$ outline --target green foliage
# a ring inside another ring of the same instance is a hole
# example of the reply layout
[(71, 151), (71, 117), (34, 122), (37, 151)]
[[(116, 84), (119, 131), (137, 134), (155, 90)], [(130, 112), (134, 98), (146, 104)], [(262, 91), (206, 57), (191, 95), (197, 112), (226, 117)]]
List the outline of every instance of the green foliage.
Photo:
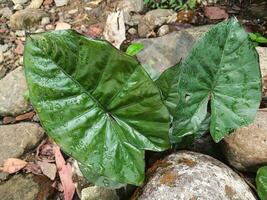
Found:
[(182, 0), (144, 0), (144, 3), (148, 5), (147, 6), (154, 9), (159, 8), (168, 9), (172, 9), (176, 11), (186, 9), (194, 9), (196, 7), (197, 1), (198, 0), (186, 0), (188, 1)]
[[(219, 24), (214, 27), (197, 43), (178, 69), (177, 66), (168, 70), (161, 75), (158, 85), (166, 99), (165, 102), (167, 107), (171, 108), (171, 113), (173, 116), (173, 131), (170, 138), (172, 143), (177, 143), (184, 145), (185, 141), (190, 143), (204, 132), (203, 127), (208, 128), (207, 123), (209, 114), (207, 113), (209, 101), (211, 106), (210, 127), (210, 132), (214, 140), (218, 142), (233, 130), (241, 126), (244, 126), (252, 122), (260, 103), (261, 97), (261, 77), (257, 53), (249, 40), (247, 34), (243, 28), (238, 24), (237, 20), (233, 19)], [(172, 81), (167, 84), (165, 80)]]
[(267, 38), (263, 37), (260, 33), (250, 33), (249, 36), (251, 40), (252, 41), (256, 43), (257, 45), (262, 44), (267, 44)]
[(170, 147), (168, 135), (169, 127), (169, 114), (161, 99), (158, 88), (140, 65), (136, 59), (121, 52), (105, 41), (91, 40), (71, 30), (63, 30), (31, 35), (26, 42), (24, 58), (24, 65), (31, 101), (46, 131), (63, 150), (78, 161), (85, 176), (92, 182), (97, 185), (116, 188), (126, 184), (141, 185), (144, 179), (144, 150), (163, 151)]
[(266, 166), (259, 168), (257, 172), (256, 178), (256, 182), (257, 192), (261, 200), (266, 200), (267, 198), (267, 166)]
[(170, 119), (172, 123), (170, 134), (171, 142), (177, 144), (180, 148), (193, 141), (209, 129), (212, 136), (217, 143), (234, 129), (248, 124), (252, 122), (261, 100), (261, 77), (258, 56), (247, 34), (234, 18), (214, 26), (194, 47), (185, 60), (168, 69), (154, 82), (135, 58), (128, 55), (134, 55), (144, 47), (138, 43), (129, 47), (126, 54), (121, 52), (105, 41), (89, 39), (74, 31), (68, 30), (56, 31), (32, 35), (27, 38), (24, 54), (24, 65), (29, 91), (30, 99), (38, 115), (45, 130), (66, 153), (74, 158), (79, 162), (81, 170), (87, 179), (97, 185), (113, 188), (117, 188), (127, 184), (141, 185), (144, 179), (144, 150), (163, 151), (170, 147), (169, 135)]
[(131, 56), (133, 56), (137, 54), (144, 49), (144, 45), (141, 43), (134, 43), (130, 45), (129, 45), (126, 51), (126, 55), (127, 54)]

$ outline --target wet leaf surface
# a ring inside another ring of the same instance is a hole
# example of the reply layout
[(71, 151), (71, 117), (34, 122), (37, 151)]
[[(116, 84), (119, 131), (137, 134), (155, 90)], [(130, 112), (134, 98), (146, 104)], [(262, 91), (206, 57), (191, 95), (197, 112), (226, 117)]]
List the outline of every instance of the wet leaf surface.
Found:
[(265, 166), (260, 168), (259, 168), (257, 172), (256, 181), (257, 192), (261, 200), (266, 200), (267, 198), (267, 166)]
[(91, 40), (71, 30), (65, 30), (32, 35), (27, 38), (24, 57), (24, 65), (32, 103), (46, 131), (60, 146), (64, 151), (81, 163), (82, 169), (88, 180), (98, 185), (109, 187), (119, 187), (127, 183), (139, 185), (144, 181), (144, 150), (162, 151), (169, 148), (168, 130), (169, 126), (169, 114), (161, 99), (159, 90), (138, 62), (134, 58), (119, 51), (105, 41)]

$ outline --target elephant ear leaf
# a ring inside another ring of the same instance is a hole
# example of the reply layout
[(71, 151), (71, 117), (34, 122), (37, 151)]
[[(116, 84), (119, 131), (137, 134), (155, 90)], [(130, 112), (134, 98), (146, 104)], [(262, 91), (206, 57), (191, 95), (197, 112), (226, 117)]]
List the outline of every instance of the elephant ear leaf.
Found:
[(163, 72), (160, 76), (155, 82), (156, 84), (159, 88), (162, 94), (163, 100), (165, 104), (171, 113), (175, 112), (176, 106), (177, 108), (179, 93), (179, 84), (180, 74), (179, 76), (181, 62), (179, 62), (179, 63), (169, 68)]
[(266, 166), (259, 168), (257, 172), (256, 178), (256, 182), (257, 192), (261, 200), (266, 200), (267, 198), (267, 166)]
[(27, 38), (24, 56), (24, 65), (29, 91), (30, 99), (40, 118), (42, 124), (48, 135), (54, 139), (65, 152), (77, 160), (89, 181), (97, 185), (114, 188), (127, 184), (141, 185), (144, 179), (144, 150), (161, 151), (168, 149), (170, 145), (168, 136), (169, 122), (169, 113), (162, 101), (157, 87), (137, 61), (132, 57), (121, 52), (105, 41), (92, 40), (72, 30), (64, 30), (31, 35)]
[(184, 136), (197, 135), (200, 125), (206, 118), (209, 101), (211, 112), (210, 133), (215, 141), (218, 142), (225, 136), (229, 134), (232, 130), (248, 124), (252, 122), (260, 103), (261, 97), (261, 77), (258, 58), (258, 55), (249, 39), (248, 35), (244, 29), (240, 26), (236, 19), (223, 22), (215, 26), (209, 31), (205, 35), (194, 47), (182, 64), (180, 73), (178, 106), (175, 112), (173, 122), (174, 127), (171, 139), (172, 143), (179, 143)]

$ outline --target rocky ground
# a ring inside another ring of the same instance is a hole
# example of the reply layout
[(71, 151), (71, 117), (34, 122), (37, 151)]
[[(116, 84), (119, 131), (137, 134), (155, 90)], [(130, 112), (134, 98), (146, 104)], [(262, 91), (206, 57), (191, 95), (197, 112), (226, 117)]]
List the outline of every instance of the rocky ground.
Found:
[[(196, 12), (187, 11), (177, 12), (170, 10), (157, 9), (151, 11), (144, 6), (143, 0), (9, 0), (0, 0), (0, 139), (0, 166), (4, 165), (5, 161), (10, 158), (15, 158), (26, 161), (20, 171), (16, 169), (13, 173), (0, 172), (0, 200), (8, 200), (63, 199), (63, 187), (57, 171), (57, 164), (53, 149), (54, 144), (46, 136), (28, 99), (26, 82), (23, 70), (23, 52), (26, 34), (55, 30), (72, 28), (92, 38), (104, 38), (123, 50), (130, 42), (142, 42), (146, 48), (137, 55), (138, 60), (145, 66), (152, 66), (147, 69), (153, 78), (157, 78), (159, 74), (185, 57), (196, 41), (215, 23), (232, 15), (237, 15), (248, 30), (253, 30), (256, 26), (261, 33), (266, 34), (266, 12), (259, 12), (267, 6), (263, 4), (255, 9), (252, 5), (249, 9), (257, 16), (252, 16), (253, 20), (245, 19), (243, 10), (238, 6), (229, 8), (228, 4), (222, 4), (219, 11), (220, 15), (215, 14), (205, 6), (208, 2), (212, 5), (218, 1), (202, 2)], [(177, 152), (151, 165), (146, 183), (142, 189), (138, 189), (134, 194), (133, 199), (169, 199), (186, 197), (191, 200), (199, 199), (256, 199), (255, 195), (253, 178), (257, 167), (267, 163), (267, 118), (266, 105), (263, 101), (262, 108), (257, 115), (254, 124), (238, 130), (219, 144), (215, 144), (208, 135), (195, 142), (189, 149), (190, 151)], [(77, 163), (64, 155), (67, 162), (71, 164), (73, 181), (76, 188), (74, 199), (93, 200), (128, 199), (135, 188), (129, 186), (117, 191), (109, 190), (93, 186), (85, 180), (77, 167)], [(267, 97), (267, 47), (257, 47), (261, 64), (262, 76), (265, 83), (262, 94)], [(206, 154), (216, 158), (216, 160), (200, 153)], [(210, 24), (201, 26), (194, 26), (202, 24)], [(184, 190), (185, 186), (191, 191)], [(199, 182), (195, 183), (195, 176)], [(226, 165), (217, 160), (223, 161)], [(177, 194), (181, 196), (172, 196)]]

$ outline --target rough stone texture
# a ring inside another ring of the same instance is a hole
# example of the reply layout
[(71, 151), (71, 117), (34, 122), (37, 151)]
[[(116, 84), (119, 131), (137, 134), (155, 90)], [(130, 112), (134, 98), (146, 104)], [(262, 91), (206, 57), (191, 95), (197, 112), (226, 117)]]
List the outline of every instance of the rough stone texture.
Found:
[(27, 90), (27, 86), (23, 69), (22, 67), (18, 67), (13, 71), (8, 74), (2, 79), (0, 81), (0, 116), (9, 115), (15, 115), (23, 113), (29, 110), (30, 108), (30, 103), (25, 99), (24, 95)]
[(17, 174), (19, 175), (14, 175), (12, 178), (7, 181), (0, 184), (0, 199), (3, 200), (39, 200), (52, 199), (53, 193), (54, 195), (55, 190), (51, 185), (53, 184), (52, 183), (48, 178), (40, 176), (35, 176), (30, 174), (28, 175)]
[(60, 7), (61, 6), (67, 5), (69, 0), (55, 0), (55, 2), (56, 6)]
[(247, 171), (256, 171), (259, 166), (267, 165), (267, 111), (258, 111), (255, 119), (253, 123), (249, 126), (237, 129), (234, 133), (225, 138), (222, 144), (222, 149), (230, 165), (240, 170)]
[(37, 124), (36, 123), (24, 122), (25, 123), (20, 123), (12, 125), (1, 125), (0, 128), (0, 136), (1, 140), (0, 151), (0, 164), (6, 159), (11, 157), (13, 158), (17, 158), (21, 156), (24, 152), (35, 147), (42, 138), (44, 133), (43, 129)]
[(158, 36), (162, 36), (165, 35), (170, 32), (170, 29), (168, 25), (164, 25), (160, 27), (158, 31)]
[(259, 55), (261, 69), (262, 77), (263, 77), (267, 75), (267, 48), (265, 47), (256, 47), (256, 49)]
[(138, 25), (138, 33), (140, 37), (145, 37), (152, 31), (157, 27), (159, 27), (165, 23), (169, 23), (177, 21), (176, 20), (176, 15), (177, 15), (173, 10), (165, 9), (155, 9), (157, 10), (152, 10), (146, 13), (144, 17), (140, 21)]
[(82, 196), (81, 200), (119, 200), (119, 197), (117, 195), (115, 190), (112, 190), (96, 186), (91, 186), (93, 187), (90, 187), (83, 189), (81, 193), (82, 195)]
[(34, 9), (40, 8), (43, 2), (43, 0), (32, 0), (29, 6), (29, 8), (36, 8)]
[(0, 12), (0, 16), (4, 17), (5, 18), (9, 19), (12, 14), (12, 12), (9, 7), (5, 7), (1, 9)]
[(135, 25), (134, 21), (136, 20), (132, 19), (132, 13), (137, 13), (141, 12), (144, 8), (144, 4), (143, 0), (123, 0), (119, 2), (118, 7), (119, 10), (123, 10), (124, 19), (125, 23), (132, 26)]
[(166, 200), (168, 199), (173, 200), (175, 199), (184, 200), (256, 200), (251, 190), (244, 180), (230, 168), (219, 161), (207, 155), (191, 152), (181, 151), (169, 156), (162, 161), (155, 164), (150, 170), (151, 175), (149, 177), (147, 184), (135, 194), (135, 198), (139, 200)]
[(39, 23), (43, 17), (47, 16), (47, 13), (39, 9), (35, 9), (29, 8), (28, 9), (20, 10), (18, 11), (10, 17), (10, 25), (12, 29), (16, 30), (25, 28), (29, 27), (33, 27), (34, 25)]
[(152, 75), (157, 77), (161, 72), (179, 62), (180, 59), (185, 57), (195, 43), (195, 39), (191, 35), (184, 31), (178, 32), (173, 32), (162, 37), (149, 39), (138, 39), (133, 42), (144, 43), (144, 49), (136, 55), (138, 59), (144, 67), (147, 67), (153, 70)]
[(12, 1), (15, 5), (18, 4), (23, 4), (27, 2), (29, 0), (12, 0)]
[(25, 177), (21, 175), (16, 175), (6, 182), (0, 185), (0, 199), (3, 200), (20, 200), (18, 199), (25, 200), (33, 200), (37, 199), (37, 196), (39, 191), (39, 187), (37, 183), (31, 178), (34, 176), (30, 175), (26, 176)]

